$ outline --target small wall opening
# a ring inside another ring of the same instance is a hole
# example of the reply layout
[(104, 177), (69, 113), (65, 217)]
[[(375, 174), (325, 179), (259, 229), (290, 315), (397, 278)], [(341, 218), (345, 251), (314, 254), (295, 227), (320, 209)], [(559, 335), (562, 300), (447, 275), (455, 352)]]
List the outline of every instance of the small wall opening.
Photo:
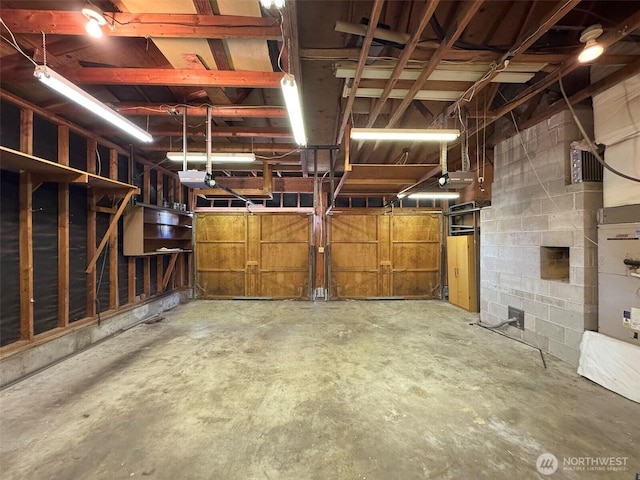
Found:
[(541, 277), (542, 279), (563, 281), (568, 282), (570, 278), (570, 247), (547, 247), (543, 246), (541, 249)]

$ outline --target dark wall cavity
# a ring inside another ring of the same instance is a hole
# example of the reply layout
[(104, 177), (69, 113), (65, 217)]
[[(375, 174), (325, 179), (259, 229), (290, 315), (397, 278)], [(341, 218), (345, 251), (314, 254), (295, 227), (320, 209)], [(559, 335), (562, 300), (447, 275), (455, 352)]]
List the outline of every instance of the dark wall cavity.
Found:
[[(5, 345), (19, 340), (20, 336), (19, 259), (19, 174), (0, 169), (0, 278), (2, 278), (2, 288), (0, 292), (0, 345)], [(2, 116), (4, 122), (4, 111), (5, 103), (1, 104), (3, 109)], [(2, 141), (6, 139), (3, 134)]]

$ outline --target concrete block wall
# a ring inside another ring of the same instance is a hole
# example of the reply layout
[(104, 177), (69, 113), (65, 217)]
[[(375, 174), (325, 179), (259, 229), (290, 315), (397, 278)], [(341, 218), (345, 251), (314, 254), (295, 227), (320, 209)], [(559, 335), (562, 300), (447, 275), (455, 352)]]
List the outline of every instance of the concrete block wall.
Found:
[[(570, 142), (582, 138), (569, 112), (565, 111), (495, 146), (494, 178), (491, 207), (481, 210), (481, 321), (490, 324), (496, 324), (507, 319), (508, 306), (525, 310), (525, 330), (507, 326), (508, 334), (524, 340), (573, 365), (578, 365), (580, 343), (584, 330), (597, 330), (597, 233), (596, 211), (602, 207), (602, 184), (594, 182), (571, 184), (570, 165)], [(542, 247), (569, 247), (569, 281), (541, 279), (541, 251)], [(589, 111), (581, 111), (580, 116), (588, 131), (592, 124)]]

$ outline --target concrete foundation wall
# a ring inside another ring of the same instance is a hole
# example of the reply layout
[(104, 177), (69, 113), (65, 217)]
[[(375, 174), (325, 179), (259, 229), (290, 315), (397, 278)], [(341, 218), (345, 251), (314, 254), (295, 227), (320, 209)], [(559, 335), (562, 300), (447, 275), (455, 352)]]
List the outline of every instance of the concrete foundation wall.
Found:
[[(570, 142), (582, 138), (569, 113), (565, 111), (497, 145), (495, 149), (495, 174), (491, 207), (481, 210), (481, 320), (489, 324), (496, 324), (507, 319), (508, 306), (525, 310), (525, 330), (507, 326), (508, 334), (527, 341), (573, 365), (578, 365), (580, 343), (583, 330), (597, 330), (597, 256), (596, 241), (596, 212), (602, 205), (602, 183), (570, 184)], [(541, 247), (566, 247), (570, 251), (568, 280), (544, 280), (541, 265)], [(588, 130), (592, 124), (589, 113), (582, 112)]]
[(154, 315), (170, 309), (188, 300), (189, 291), (178, 291), (150, 301), (144, 304), (114, 315), (102, 321), (100, 325), (93, 323), (71, 331), (61, 336), (24, 350), (19, 351), (0, 360), (0, 387), (9, 384), (82, 350), (93, 344)]

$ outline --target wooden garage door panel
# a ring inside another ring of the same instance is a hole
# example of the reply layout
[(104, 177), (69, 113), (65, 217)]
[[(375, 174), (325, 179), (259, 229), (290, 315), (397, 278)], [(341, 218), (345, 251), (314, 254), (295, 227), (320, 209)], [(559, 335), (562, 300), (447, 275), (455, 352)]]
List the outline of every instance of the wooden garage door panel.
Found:
[(237, 243), (199, 243), (196, 253), (197, 257), (197, 265), (199, 270), (216, 269), (228, 269), (245, 270), (245, 245)]
[(377, 239), (377, 216), (371, 215), (349, 215), (335, 216), (331, 220), (331, 241), (340, 243), (345, 242), (353, 243), (358, 242), (375, 242)]
[(309, 232), (309, 217), (296, 215), (276, 215), (266, 216), (261, 216), (261, 240), (269, 242), (308, 242), (310, 237)]
[(198, 214), (196, 217), (196, 227), (197, 241), (235, 241), (244, 242), (245, 240), (246, 223), (244, 215), (224, 215)]
[(378, 276), (377, 272), (333, 272), (333, 282), (332, 286), (337, 297), (362, 298), (378, 296)]
[(393, 275), (393, 295), (396, 296), (438, 298), (439, 290), (438, 272), (419, 272), (395, 272)]
[(332, 267), (333, 271), (350, 270), (348, 271), (361, 270), (377, 270), (377, 243), (363, 243), (365, 244), (356, 243), (352, 244), (348, 243), (341, 243), (337, 244), (334, 242), (332, 246)]
[(439, 265), (440, 247), (438, 243), (393, 243), (393, 270), (416, 269), (437, 269)]
[(440, 234), (439, 214), (431, 215), (400, 215), (392, 217), (392, 237), (394, 241), (416, 241), (439, 242)]
[(308, 267), (309, 247), (308, 243), (265, 243), (261, 245), (261, 262), (260, 266), (262, 270), (293, 270), (308, 272)]
[(217, 272), (199, 272), (197, 284), (198, 288), (198, 298), (212, 298), (226, 296), (245, 296), (245, 272), (215, 271)]
[(279, 271), (277, 272), (265, 272), (261, 273), (260, 291), (261, 296), (276, 298), (296, 298), (307, 297), (309, 294), (308, 287), (309, 277), (308, 272), (291, 272)]

